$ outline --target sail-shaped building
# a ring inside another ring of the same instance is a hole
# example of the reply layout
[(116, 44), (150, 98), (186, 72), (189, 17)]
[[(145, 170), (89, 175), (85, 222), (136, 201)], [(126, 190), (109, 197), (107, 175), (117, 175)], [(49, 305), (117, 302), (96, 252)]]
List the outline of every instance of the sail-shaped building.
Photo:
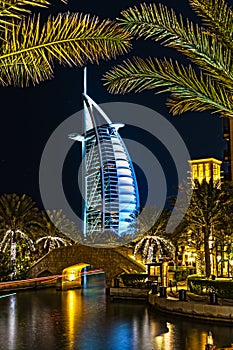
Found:
[(72, 139), (82, 142), (82, 152), (83, 166), (82, 170), (84, 203), (83, 214), (83, 235), (86, 243), (92, 243), (94, 237), (96, 242), (101, 242), (95, 237), (102, 237), (103, 243), (105, 238), (112, 236), (114, 241), (117, 237), (121, 239), (129, 235), (133, 237), (136, 233), (137, 227), (136, 223), (139, 210), (139, 195), (137, 182), (133, 165), (125, 145), (118, 131), (125, 124), (119, 123), (112, 123), (108, 116), (104, 112), (88, 95), (86, 89), (86, 70), (85, 68), (84, 79), (84, 91), (83, 95), (84, 111), (84, 129), (82, 135), (76, 134), (68, 135)]

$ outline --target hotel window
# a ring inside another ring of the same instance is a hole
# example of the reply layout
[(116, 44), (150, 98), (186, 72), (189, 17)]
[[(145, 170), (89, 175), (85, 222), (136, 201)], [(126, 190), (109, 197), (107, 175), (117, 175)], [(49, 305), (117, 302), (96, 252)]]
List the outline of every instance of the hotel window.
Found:
[(198, 178), (197, 169), (197, 165), (193, 165), (192, 168), (193, 179), (197, 179)]
[(213, 179), (216, 181), (220, 179), (220, 166), (216, 164), (213, 164)]
[(209, 182), (211, 178), (210, 165), (209, 163), (205, 163), (204, 165), (205, 169), (205, 177), (207, 182)]
[(202, 181), (204, 176), (203, 171), (203, 164), (198, 164), (198, 178), (200, 182)]

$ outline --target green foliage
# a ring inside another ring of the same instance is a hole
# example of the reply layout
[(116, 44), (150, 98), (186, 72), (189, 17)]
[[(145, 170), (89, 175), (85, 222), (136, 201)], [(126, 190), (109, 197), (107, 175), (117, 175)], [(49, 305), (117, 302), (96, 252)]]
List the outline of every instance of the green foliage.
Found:
[[(24, 194), (23, 195), (11, 194), (5, 194), (0, 197), (0, 246), (1, 262), (2, 266), (0, 274), (3, 278), (7, 279), (12, 272), (15, 278), (20, 278), (33, 261), (34, 257), (34, 241), (33, 243), (34, 235), (41, 229), (41, 222), (40, 213), (35, 203), (30, 197)], [(13, 248), (14, 244), (16, 248)]]
[(158, 236), (150, 235), (146, 234), (148, 235), (144, 236), (140, 239), (139, 239), (134, 248), (134, 256), (135, 256), (139, 253), (142, 257), (144, 262), (148, 263), (152, 263), (151, 262), (156, 260), (156, 257), (162, 258), (162, 256), (168, 256), (172, 258), (174, 257), (174, 247), (170, 240)]
[(121, 276), (124, 286), (129, 287), (140, 287), (145, 286), (146, 280), (148, 276), (147, 274), (123, 274)]
[(220, 297), (233, 299), (233, 281), (227, 280), (209, 280), (204, 278), (206, 277), (198, 277), (194, 275), (188, 277), (188, 286), (190, 291), (196, 294), (208, 294), (212, 292), (214, 292)]
[(190, 269), (188, 268), (186, 269), (169, 269), (168, 272), (174, 272), (174, 280), (178, 282), (179, 281), (185, 281), (189, 275), (190, 273)]
[(143, 210), (139, 218), (139, 224), (138, 229), (141, 234), (134, 241), (134, 257), (139, 253), (142, 257), (145, 262), (151, 262), (158, 258), (166, 255), (167, 256), (174, 257), (174, 247), (171, 241), (168, 237), (165, 238), (166, 233), (165, 232), (170, 213), (169, 211), (165, 209), (161, 212), (159, 209), (154, 206), (146, 206)]
[(49, 17), (46, 21), (41, 19), (39, 15), (25, 17), (30, 11), (27, 5), (45, 7), (50, 3), (44, 0), (1, 0), (0, 6), (0, 85), (9, 85), (24, 86), (30, 83), (36, 84), (46, 79), (51, 79), (53, 76), (53, 70), (55, 62), (68, 66), (82, 66), (89, 62), (98, 62), (102, 59), (107, 59), (114, 58), (118, 55), (128, 52), (131, 46), (130, 41), (130, 35), (121, 28), (119, 24), (109, 20), (100, 21), (96, 16), (85, 15), (77, 13), (61, 13), (54, 17)]
[[(25, 195), (9, 194), (5, 194), (0, 197), (0, 274), (1, 278), (8, 279), (12, 277), (17, 279), (25, 277), (26, 271), (33, 262), (45, 254), (48, 250), (64, 245), (71, 244), (73, 241), (64, 234), (77, 235), (77, 229), (73, 222), (67, 219), (61, 210), (49, 212), (50, 216), (53, 221), (49, 220), (47, 213), (39, 211), (36, 205), (30, 197)], [(35, 250), (35, 240), (39, 240), (38, 245), (39, 250)], [(42, 242), (43, 248), (39, 247)]]
[(224, 0), (189, 0), (193, 9), (203, 20), (203, 26), (194, 23), (188, 19), (184, 20), (182, 15), (177, 16), (175, 12), (160, 4), (143, 4), (123, 11), (119, 22), (126, 31), (135, 38), (142, 38), (160, 42), (163, 45), (174, 49), (187, 57), (192, 65), (184, 65), (170, 59), (159, 60), (155, 58), (144, 59), (135, 57), (113, 68), (104, 75), (105, 84), (111, 93), (123, 93), (131, 91), (140, 91), (152, 89), (156, 92), (171, 92), (168, 103), (174, 115), (190, 111), (198, 111), (211, 110), (215, 113), (220, 113), (225, 116), (233, 116), (233, 101), (232, 97), (233, 79), (232, 62), (233, 46), (232, 42), (233, 34), (233, 12)]
[[(209, 278), (211, 269), (210, 262), (210, 254), (209, 239), (211, 235), (217, 239), (224, 240), (224, 232), (231, 230), (232, 224), (233, 200), (232, 191), (218, 181), (217, 182), (212, 179), (208, 183), (205, 179), (200, 184), (197, 180), (194, 185), (195, 189), (192, 194), (190, 205), (181, 224), (182, 229), (190, 233), (190, 241), (197, 250), (197, 254), (200, 249), (201, 244), (204, 244), (206, 273)], [(183, 210), (183, 208), (176, 208), (179, 210)]]
[(177, 281), (182, 281), (186, 280), (189, 274), (190, 270), (188, 269), (183, 269), (181, 270), (176, 270), (175, 272), (175, 276), (174, 276), (176, 281), (179, 282)]
[(210, 228), (213, 224), (216, 232), (219, 229), (226, 228), (229, 224), (231, 220), (229, 209), (231, 212), (232, 208), (233, 200), (232, 193), (222, 185), (220, 181), (209, 181), (203, 180), (202, 183), (195, 181), (195, 191), (193, 191), (189, 209), (186, 213), (185, 219), (189, 227), (195, 232), (199, 230), (200, 231), (205, 227)]
[(36, 207), (36, 203), (28, 196), (24, 194), (23, 195), (11, 194), (5, 194), (0, 197), (0, 232), (4, 235), (7, 230), (13, 230), (11, 231), (21, 230), (28, 234), (34, 232), (38, 230), (40, 226), (40, 216), (38, 208)]
[(31, 6), (38, 7), (47, 7), (49, 4), (49, 2), (45, 0), (9, 0), (7, 1), (1, 1), (0, 4), (0, 28), (1, 26), (4, 31), (5, 27), (5, 26), (9, 26), (11, 29), (14, 25), (11, 19), (15, 19), (19, 20), (23, 18), (26, 14), (30, 14), (31, 12), (29, 7)]
[(10, 274), (12, 271), (12, 265), (10, 260), (7, 254), (2, 254), (4, 253), (0, 252), (0, 281), (5, 281), (9, 279), (10, 279)]

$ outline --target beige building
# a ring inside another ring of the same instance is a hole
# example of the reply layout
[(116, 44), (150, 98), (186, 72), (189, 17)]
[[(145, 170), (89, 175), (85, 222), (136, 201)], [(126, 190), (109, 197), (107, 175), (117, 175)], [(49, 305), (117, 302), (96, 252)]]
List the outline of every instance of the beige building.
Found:
[(191, 175), (192, 183), (196, 180), (197, 180), (201, 183), (204, 179), (208, 182), (212, 179), (213, 181), (217, 181), (221, 180), (221, 167), (222, 161), (218, 160), (214, 158), (204, 158), (202, 159), (190, 160)]

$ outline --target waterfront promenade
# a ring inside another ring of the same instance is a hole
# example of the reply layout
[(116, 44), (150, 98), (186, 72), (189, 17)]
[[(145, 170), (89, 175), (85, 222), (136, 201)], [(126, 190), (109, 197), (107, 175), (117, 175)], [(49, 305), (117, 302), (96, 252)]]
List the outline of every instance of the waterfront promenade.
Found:
[(175, 293), (168, 293), (167, 297), (162, 297), (158, 294), (152, 294), (150, 291), (148, 294), (148, 303), (154, 308), (163, 312), (170, 313), (180, 316), (203, 319), (209, 321), (216, 321), (220, 322), (233, 323), (233, 300), (230, 299), (218, 298), (216, 303), (213, 304), (211, 301), (211, 297), (207, 295), (205, 296), (201, 296), (188, 292), (186, 294), (185, 300), (180, 300), (179, 292)]
[(231, 299), (220, 298), (215, 295), (199, 295), (188, 292), (186, 283), (181, 282), (177, 287), (167, 288), (162, 287), (161, 291), (159, 287), (157, 292), (154, 292), (153, 289), (146, 289), (128, 288), (120, 286), (119, 288), (110, 288), (110, 295), (112, 299), (124, 299), (147, 300), (150, 306), (156, 310), (162, 311), (162, 312), (191, 318), (202, 319), (208, 321), (215, 321), (233, 324), (233, 300)]

